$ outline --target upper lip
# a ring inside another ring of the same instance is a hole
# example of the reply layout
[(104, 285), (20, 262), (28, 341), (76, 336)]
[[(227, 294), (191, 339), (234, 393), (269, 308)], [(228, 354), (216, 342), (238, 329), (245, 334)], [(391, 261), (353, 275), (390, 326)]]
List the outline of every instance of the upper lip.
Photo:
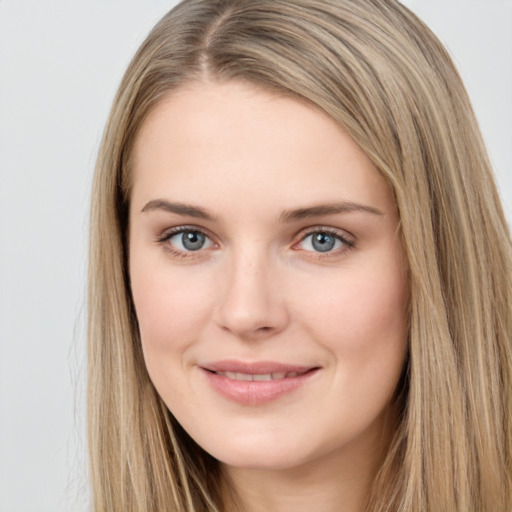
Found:
[(199, 365), (203, 368), (212, 372), (233, 372), (253, 375), (257, 375), (282, 372), (286, 373), (291, 372), (303, 373), (319, 367), (314, 365), (304, 365), (292, 364), (270, 361), (252, 361), (223, 360), (219, 361), (211, 362)]

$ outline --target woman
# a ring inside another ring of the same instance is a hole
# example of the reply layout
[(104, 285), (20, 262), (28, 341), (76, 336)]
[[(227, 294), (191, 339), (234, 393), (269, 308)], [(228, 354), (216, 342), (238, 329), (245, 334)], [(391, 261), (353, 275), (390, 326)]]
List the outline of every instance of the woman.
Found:
[(89, 437), (95, 510), (233, 510), (506, 511), (512, 502), (511, 344), (512, 314), (510, 238), (484, 148), (467, 96), (447, 53), (428, 29), (399, 2), (364, 0), (194, 0), (182, 2), (157, 24), (133, 59), (120, 86), (100, 150), (93, 192), (91, 227), (89, 357)]

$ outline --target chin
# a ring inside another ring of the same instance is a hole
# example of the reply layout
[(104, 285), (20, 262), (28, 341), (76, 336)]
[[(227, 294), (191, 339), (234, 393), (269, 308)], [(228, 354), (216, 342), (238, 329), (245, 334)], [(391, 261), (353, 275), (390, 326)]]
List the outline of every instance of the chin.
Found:
[(219, 441), (220, 437), (214, 442), (208, 442), (201, 444), (202, 448), (224, 465), (244, 469), (277, 470), (290, 469), (301, 466), (318, 457), (323, 450), (313, 446), (307, 446), (306, 441), (298, 437), (287, 434), (283, 436), (259, 433), (250, 434), (246, 432), (238, 435), (234, 434)]
[(221, 463), (227, 466), (240, 469), (263, 470), (284, 470), (296, 468), (308, 462), (309, 459), (300, 457), (298, 453), (290, 453), (282, 450), (276, 451), (273, 449), (269, 449), (255, 451), (254, 449), (248, 449), (244, 451), (240, 451), (227, 453), (223, 449), (220, 457), (216, 457)]

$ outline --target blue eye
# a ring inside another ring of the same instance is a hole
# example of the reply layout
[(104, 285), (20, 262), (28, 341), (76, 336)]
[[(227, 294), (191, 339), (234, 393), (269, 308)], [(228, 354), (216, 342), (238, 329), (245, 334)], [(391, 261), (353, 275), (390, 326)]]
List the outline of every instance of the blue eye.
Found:
[(166, 238), (169, 244), (173, 246), (173, 248), (183, 252), (190, 252), (197, 251), (211, 247), (213, 243), (205, 234), (199, 231), (195, 230), (184, 229), (173, 233)]
[(306, 235), (301, 242), (301, 248), (308, 251), (323, 253), (331, 252), (341, 248), (344, 246), (351, 247), (353, 244), (339, 235), (325, 231), (318, 231)]

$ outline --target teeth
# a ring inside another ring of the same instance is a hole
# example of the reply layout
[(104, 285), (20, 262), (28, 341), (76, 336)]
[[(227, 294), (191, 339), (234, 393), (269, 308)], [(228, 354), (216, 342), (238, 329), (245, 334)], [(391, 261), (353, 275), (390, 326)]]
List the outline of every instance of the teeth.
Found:
[(292, 378), (302, 374), (298, 372), (276, 372), (264, 374), (249, 374), (237, 372), (221, 371), (215, 373), (220, 376), (224, 376), (232, 380), (245, 381), (264, 381), (277, 380), (287, 378)]
[(255, 381), (267, 381), (272, 380), (272, 374), (255, 374), (252, 376), (252, 380)]
[(232, 380), (248, 381), (252, 381), (252, 376), (253, 375), (236, 372), (231, 372), (225, 371), (227, 372), (218, 372), (219, 375), (223, 375)]

